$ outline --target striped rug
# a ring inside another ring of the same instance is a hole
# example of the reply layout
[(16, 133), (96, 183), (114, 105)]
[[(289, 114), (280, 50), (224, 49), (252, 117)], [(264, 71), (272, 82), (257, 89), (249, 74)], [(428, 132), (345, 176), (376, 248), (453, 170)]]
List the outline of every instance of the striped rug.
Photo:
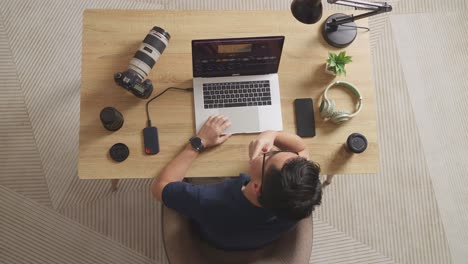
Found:
[[(117, 193), (111, 193), (109, 181), (78, 180), (77, 174), (82, 13), (85, 8), (141, 9), (180, 9), (289, 10), (290, 1), (270, 0), (247, 1), (209, 0), (131, 0), (76, 1), (66, 0), (24, 1), (6, 0), (0, 3), (0, 263), (167, 263), (161, 239), (160, 205), (152, 200), (149, 188), (151, 180), (122, 180)], [(393, 12), (370, 18), (371, 38), (379, 133), (381, 172), (375, 175), (338, 175), (327, 189), (323, 204), (315, 214), (314, 227), (314, 246), (310, 263), (465, 263), (468, 258), (468, 217), (467, 164), (468, 129), (465, 114), (467, 107), (466, 64), (468, 36), (467, 2), (463, 0), (440, 1), (430, 0), (392, 0)], [(329, 10), (350, 10), (336, 5), (323, 4)]]

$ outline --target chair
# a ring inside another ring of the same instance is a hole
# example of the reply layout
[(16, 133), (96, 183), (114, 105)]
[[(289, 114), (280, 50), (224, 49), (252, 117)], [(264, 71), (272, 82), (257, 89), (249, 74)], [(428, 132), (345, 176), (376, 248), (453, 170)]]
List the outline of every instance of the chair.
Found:
[(312, 249), (312, 235), (313, 233), (311, 217), (301, 220), (294, 229), (283, 235), (280, 239), (265, 247), (256, 250), (246, 251), (225, 251), (214, 248), (203, 241), (196, 235), (192, 229), (189, 221), (184, 217), (172, 209), (163, 206), (162, 211), (162, 223), (164, 247), (170, 264), (266, 264), (302, 264), (309, 263)]

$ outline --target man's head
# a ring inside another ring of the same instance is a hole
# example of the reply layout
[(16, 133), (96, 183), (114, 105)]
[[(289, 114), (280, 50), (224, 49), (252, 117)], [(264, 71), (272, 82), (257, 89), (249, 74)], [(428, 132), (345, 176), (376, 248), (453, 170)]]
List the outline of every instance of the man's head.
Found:
[(261, 206), (270, 210), (279, 217), (298, 220), (309, 216), (313, 211), (315, 206), (320, 204), (322, 195), (321, 184), (319, 178), (320, 168), (318, 164), (299, 156), (294, 152), (282, 152), (274, 151), (262, 154), (257, 160), (251, 163), (251, 175), (258, 201)]

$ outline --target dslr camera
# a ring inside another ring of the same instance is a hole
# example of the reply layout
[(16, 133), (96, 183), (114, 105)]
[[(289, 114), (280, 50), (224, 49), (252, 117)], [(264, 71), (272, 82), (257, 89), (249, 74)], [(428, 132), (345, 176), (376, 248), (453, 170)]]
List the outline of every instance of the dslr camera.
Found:
[(126, 71), (114, 73), (114, 80), (118, 85), (131, 92), (137, 97), (146, 99), (150, 96), (153, 90), (152, 80), (146, 79), (149, 73), (169, 43), (170, 38), (170, 34), (160, 27), (154, 26), (146, 36), (139, 48), (130, 62)]

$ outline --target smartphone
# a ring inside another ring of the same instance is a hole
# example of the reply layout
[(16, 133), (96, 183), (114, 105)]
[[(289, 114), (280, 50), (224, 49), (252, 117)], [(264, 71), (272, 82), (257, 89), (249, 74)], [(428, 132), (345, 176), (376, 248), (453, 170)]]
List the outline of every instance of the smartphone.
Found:
[(315, 128), (315, 122), (314, 113), (313, 102), (311, 98), (299, 98), (294, 100), (294, 107), (296, 126), (296, 134), (301, 137), (313, 137), (316, 135)]

